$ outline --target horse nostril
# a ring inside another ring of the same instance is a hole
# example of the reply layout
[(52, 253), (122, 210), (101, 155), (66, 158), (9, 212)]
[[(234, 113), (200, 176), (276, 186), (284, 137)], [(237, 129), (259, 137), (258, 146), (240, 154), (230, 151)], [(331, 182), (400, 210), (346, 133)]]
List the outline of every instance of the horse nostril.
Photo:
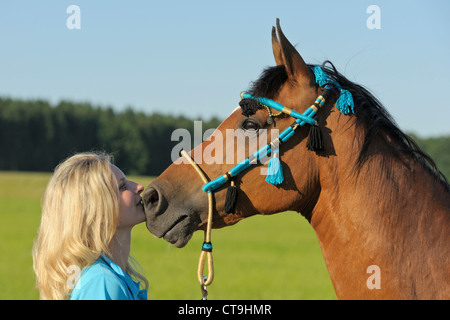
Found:
[(144, 204), (145, 214), (146, 212), (147, 219), (153, 219), (162, 214), (166, 211), (168, 204), (167, 200), (165, 199), (164, 194), (158, 184), (154, 182), (154, 183), (147, 187), (142, 196)]
[(149, 203), (153, 205), (157, 203), (159, 199), (158, 191), (154, 190), (153, 191), (150, 195), (149, 199)]
[(144, 203), (146, 207), (156, 207), (159, 201), (159, 195), (156, 189), (152, 188), (149, 188), (151, 189), (145, 191), (143, 195), (143, 197)]

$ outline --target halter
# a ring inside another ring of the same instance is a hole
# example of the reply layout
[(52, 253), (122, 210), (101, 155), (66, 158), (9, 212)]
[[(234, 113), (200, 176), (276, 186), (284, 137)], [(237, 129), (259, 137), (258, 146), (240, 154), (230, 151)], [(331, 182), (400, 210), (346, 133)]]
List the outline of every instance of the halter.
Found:
[[(268, 173), (266, 179), (268, 183), (275, 185), (282, 183), (284, 179), (282, 173), (281, 165), (279, 161), (279, 146), (292, 137), (298, 128), (307, 124), (311, 125), (310, 133), (308, 137), (307, 148), (312, 151), (319, 151), (323, 149), (321, 134), (318, 124), (314, 117), (330, 95), (333, 89), (339, 90), (340, 94), (335, 105), (344, 115), (354, 110), (354, 106), (352, 96), (350, 92), (342, 88), (339, 83), (330, 79), (319, 66), (313, 68), (317, 84), (324, 87), (324, 91), (317, 98), (313, 104), (302, 114), (268, 98), (258, 97), (254, 97), (250, 94), (246, 92), (242, 92), (240, 106), (244, 115), (248, 116), (253, 114), (262, 107), (271, 108), (297, 119), (275, 139), (249, 157), (242, 161), (227, 172), (214, 180), (209, 182), (202, 187), (203, 191), (209, 193), (214, 191), (252, 165), (257, 163), (261, 158), (272, 154), (272, 158), (269, 163)], [(269, 110), (269, 117), (273, 116)]]
[[(244, 99), (251, 99), (263, 106), (269, 107), (295, 118), (297, 119), (275, 139), (253, 154), (235, 166), (223, 175), (209, 182), (202, 187), (202, 191), (209, 193), (216, 190), (225, 183), (235, 177), (253, 164), (255, 164), (263, 157), (271, 154), (278, 158), (280, 145), (292, 137), (298, 128), (306, 124), (316, 127), (318, 126), (317, 122), (313, 117), (325, 102), (327, 96), (329, 95), (331, 87), (326, 86), (324, 92), (315, 100), (314, 104), (307, 109), (303, 114), (297, 112), (282, 105), (275, 101), (265, 98), (260, 97), (256, 98), (250, 94), (245, 92), (241, 93), (241, 107), (245, 104)], [(282, 183), (284, 181), (270, 179), (273, 175), (268, 174), (266, 181), (275, 185)], [(310, 149), (321, 149), (321, 146), (312, 146), (311, 144)], [(277, 174), (281, 170), (275, 170)]]
[[(227, 214), (234, 213), (237, 199), (237, 188), (232, 179), (264, 157), (270, 155), (272, 156), (269, 162), (266, 182), (275, 185), (281, 184), (284, 180), (281, 163), (279, 159), (279, 147), (292, 137), (298, 128), (307, 124), (311, 125), (307, 143), (308, 150), (319, 151), (323, 149), (320, 127), (314, 117), (334, 90), (339, 90), (339, 96), (334, 106), (347, 115), (350, 111), (354, 112), (354, 105), (351, 93), (341, 87), (339, 83), (330, 79), (318, 65), (312, 69), (316, 79), (316, 83), (324, 89), (311, 106), (302, 114), (268, 98), (260, 97), (254, 97), (249, 93), (242, 91), (240, 105), (242, 110), (242, 114), (248, 117), (253, 114), (259, 109), (266, 108), (269, 114), (267, 123), (271, 124), (274, 117), (285, 114), (295, 118), (294, 122), (275, 139), (219, 177), (209, 182), (206, 176), (186, 151), (182, 150), (179, 154), (186, 158), (200, 176), (204, 183), (202, 190), (208, 194), (209, 209), (207, 226), (197, 272), (204, 300), (206, 299), (208, 293), (206, 287), (211, 284), (214, 276), (212, 253), (211, 233), (213, 210), (213, 200), (212, 193), (227, 182), (231, 181), (227, 192), (224, 209)], [(208, 261), (208, 276), (203, 276), (204, 265), (206, 260)], [(270, 109), (278, 110), (279, 114), (274, 115)]]

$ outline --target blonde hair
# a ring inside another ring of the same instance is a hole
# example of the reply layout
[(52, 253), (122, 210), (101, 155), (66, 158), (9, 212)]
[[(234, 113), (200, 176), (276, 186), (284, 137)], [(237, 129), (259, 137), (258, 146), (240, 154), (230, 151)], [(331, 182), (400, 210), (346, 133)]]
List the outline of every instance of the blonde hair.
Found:
[[(111, 169), (111, 156), (103, 153), (80, 153), (69, 158), (57, 166), (42, 198), (42, 213), (41, 222), (33, 248), (33, 267), (36, 274), (36, 287), (40, 290), (40, 299), (68, 299), (73, 287), (69, 285), (68, 281), (73, 272), (73, 266), (83, 269), (93, 263), (102, 254), (109, 254), (109, 245), (115, 233), (118, 221), (119, 207), (119, 188), (118, 183)], [(126, 271), (136, 279), (143, 281), (147, 288), (149, 283), (141, 274), (132, 267), (136, 262), (130, 257)]]

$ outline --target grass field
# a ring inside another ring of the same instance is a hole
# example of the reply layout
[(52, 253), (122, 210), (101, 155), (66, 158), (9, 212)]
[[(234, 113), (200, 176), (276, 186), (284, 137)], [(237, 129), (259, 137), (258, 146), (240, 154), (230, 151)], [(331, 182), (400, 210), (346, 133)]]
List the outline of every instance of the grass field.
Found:
[[(208, 299), (336, 299), (314, 232), (305, 219), (298, 214), (291, 211), (271, 216), (255, 216), (240, 222), (234, 226), (212, 231), (212, 241), (214, 245), (215, 280), (209, 289)], [(38, 292), (34, 287), (35, 280), (32, 265), (31, 249), (40, 221), (40, 200), (51, 174), (44, 173), (0, 172), (0, 299), (38, 299)], [(203, 232), (196, 232), (188, 245), (182, 249), (177, 249), (164, 241), (151, 236), (143, 223), (133, 229), (132, 254), (141, 264), (150, 283), (149, 299), (200, 299), (201, 295), (196, 277), (197, 264), (203, 237)], [(148, 177), (128, 177), (146, 186), (152, 180)]]

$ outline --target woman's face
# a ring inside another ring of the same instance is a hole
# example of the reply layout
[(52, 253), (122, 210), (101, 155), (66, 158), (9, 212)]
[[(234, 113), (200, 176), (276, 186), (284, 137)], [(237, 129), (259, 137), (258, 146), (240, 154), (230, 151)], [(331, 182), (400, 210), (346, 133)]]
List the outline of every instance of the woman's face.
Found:
[(123, 172), (115, 165), (111, 165), (112, 172), (113, 172), (117, 179), (118, 184), (120, 193), (119, 198), (119, 211), (118, 228), (130, 228), (137, 224), (144, 222), (146, 218), (145, 215), (141, 197), (140, 195), (145, 188), (141, 185), (132, 181), (127, 180), (127, 179)]

